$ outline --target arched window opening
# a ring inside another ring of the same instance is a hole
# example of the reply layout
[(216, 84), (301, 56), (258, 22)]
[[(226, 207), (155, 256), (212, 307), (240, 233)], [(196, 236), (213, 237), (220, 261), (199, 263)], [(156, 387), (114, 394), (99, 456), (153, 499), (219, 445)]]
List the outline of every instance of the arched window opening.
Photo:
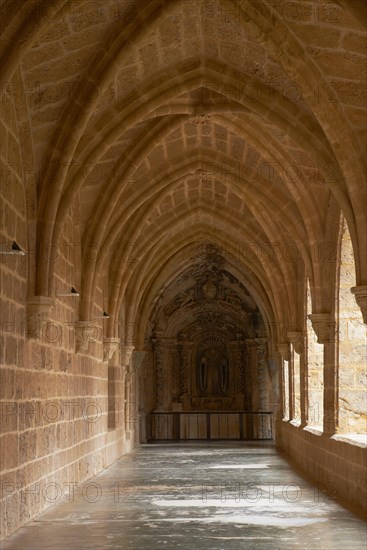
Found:
[(339, 386), (338, 409), (338, 432), (343, 433), (360, 434), (366, 432), (367, 407), (366, 336), (366, 326), (363, 322), (362, 314), (350, 289), (356, 285), (354, 254), (351, 239), (346, 221), (343, 221), (340, 256), (339, 305), (339, 322), (338, 326), (339, 346), (339, 361), (338, 380)]
[(323, 395), (324, 391), (323, 374), (323, 344), (317, 343), (317, 336), (313, 328), (312, 323), (308, 316), (312, 313), (312, 301), (309, 280), (307, 277), (307, 287), (306, 291), (307, 295), (307, 315), (306, 319), (307, 333), (307, 377), (308, 399), (308, 425), (322, 428), (323, 422)]

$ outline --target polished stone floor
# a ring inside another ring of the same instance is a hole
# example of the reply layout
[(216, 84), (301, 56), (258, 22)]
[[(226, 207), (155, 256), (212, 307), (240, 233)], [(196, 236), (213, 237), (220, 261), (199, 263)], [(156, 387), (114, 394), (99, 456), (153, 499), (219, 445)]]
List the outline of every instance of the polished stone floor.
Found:
[(78, 487), (72, 495), (65, 497), (48, 511), (29, 524), (1, 546), (2, 550), (110, 549), (133, 550), (239, 550), (243, 549), (266, 550), (288, 549), (353, 550), (366, 549), (366, 528), (364, 522), (347, 511), (296, 474), (270, 443), (223, 444), (157, 445), (145, 446), (121, 460), (101, 474)]

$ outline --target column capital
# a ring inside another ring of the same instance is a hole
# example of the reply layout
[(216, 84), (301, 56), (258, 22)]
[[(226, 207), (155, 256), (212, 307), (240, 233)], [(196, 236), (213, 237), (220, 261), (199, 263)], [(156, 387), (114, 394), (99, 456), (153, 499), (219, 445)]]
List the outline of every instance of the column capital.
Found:
[(135, 348), (134, 346), (121, 346), (120, 350), (121, 352), (121, 364), (126, 367), (129, 365), (132, 354)]
[(277, 346), (278, 351), (281, 355), (284, 361), (289, 361), (290, 359), (290, 347), (289, 343), (287, 343), (281, 342), (283, 343), (278, 343)]
[(259, 346), (260, 345), (266, 345), (268, 342), (268, 338), (254, 338), (254, 342)]
[(364, 323), (367, 324), (367, 285), (359, 285), (361, 286), (356, 286), (351, 288), (351, 291), (354, 296), (357, 303), (361, 310), (363, 318)]
[(331, 314), (332, 313), (314, 313), (307, 315), (312, 324), (313, 329), (317, 335), (317, 339), (319, 344), (327, 344), (336, 340), (336, 323)]
[(303, 351), (304, 338), (304, 334), (300, 331), (291, 331), (287, 332), (287, 338), (288, 342), (292, 344), (294, 349), (296, 353), (301, 354)]

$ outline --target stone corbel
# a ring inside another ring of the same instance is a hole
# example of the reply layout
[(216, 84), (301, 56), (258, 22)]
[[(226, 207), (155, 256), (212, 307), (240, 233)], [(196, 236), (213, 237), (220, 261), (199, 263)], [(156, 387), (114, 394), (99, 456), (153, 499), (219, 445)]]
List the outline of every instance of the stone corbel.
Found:
[(359, 286), (356, 286), (352, 288), (351, 289), (352, 294), (353, 294), (358, 305), (361, 310), (363, 318), (364, 323), (367, 324), (367, 285), (363, 285)]
[(308, 317), (312, 324), (313, 329), (316, 334), (318, 343), (321, 344), (325, 344), (336, 341), (336, 324), (330, 313), (316, 313), (314, 314), (309, 314)]
[(26, 317), (27, 325), (27, 337), (35, 339), (41, 339), (42, 331), (48, 321), (51, 307), (54, 305), (54, 298), (43, 296), (36, 296), (31, 299), (27, 301), (27, 319)]
[(116, 351), (117, 350), (120, 343), (120, 338), (105, 338), (103, 341), (103, 361), (109, 361), (113, 356)]
[(289, 343), (291, 343), (296, 353), (299, 354), (303, 353), (303, 349), (304, 339), (303, 333), (300, 331), (291, 331), (287, 332), (287, 338)]
[(121, 365), (127, 369), (130, 363), (131, 358), (133, 352), (135, 348), (134, 346), (121, 346), (120, 350), (121, 354)]
[(88, 349), (90, 342), (100, 342), (101, 328), (99, 324), (88, 321), (79, 321), (75, 323), (75, 347), (76, 353), (86, 353)]
[(277, 345), (278, 351), (281, 355), (284, 361), (290, 361), (290, 347), (289, 343), (280, 343)]

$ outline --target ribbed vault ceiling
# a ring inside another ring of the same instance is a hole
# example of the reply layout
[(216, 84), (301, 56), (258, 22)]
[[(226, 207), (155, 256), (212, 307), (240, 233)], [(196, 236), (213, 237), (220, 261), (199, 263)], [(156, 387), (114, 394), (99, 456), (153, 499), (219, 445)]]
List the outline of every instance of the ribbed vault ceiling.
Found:
[[(81, 319), (91, 319), (96, 288), (102, 276), (107, 276), (111, 334), (124, 304), (128, 321), (140, 324), (142, 334), (158, 290), (185, 270), (201, 242), (211, 242), (232, 253), (231, 268), (250, 290), (267, 322), (283, 326), (298, 322), (297, 302), (300, 261), (316, 290), (327, 286), (327, 271), (321, 263), (314, 263), (313, 248), (336, 238), (332, 220), (341, 211), (347, 220), (356, 254), (357, 284), (366, 284), (366, 266), (359, 260), (365, 245), (365, 171), (366, 43), (364, 2), (355, 1), (278, 3), (270, 0), (105, 0), (101, 2), (28, 1), (3, 3), (8, 23), (4, 33), (3, 77), (5, 84), (13, 77), (26, 101), (31, 164), (39, 176), (37, 189), (38, 225), (36, 294), (51, 295), (54, 291), (54, 266), (43, 251), (50, 241), (60, 243), (65, 221), (79, 197), (81, 234), (84, 250), (93, 245), (96, 261), (82, 263)], [(313, 293), (315, 311), (329, 308), (321, 294)]]

